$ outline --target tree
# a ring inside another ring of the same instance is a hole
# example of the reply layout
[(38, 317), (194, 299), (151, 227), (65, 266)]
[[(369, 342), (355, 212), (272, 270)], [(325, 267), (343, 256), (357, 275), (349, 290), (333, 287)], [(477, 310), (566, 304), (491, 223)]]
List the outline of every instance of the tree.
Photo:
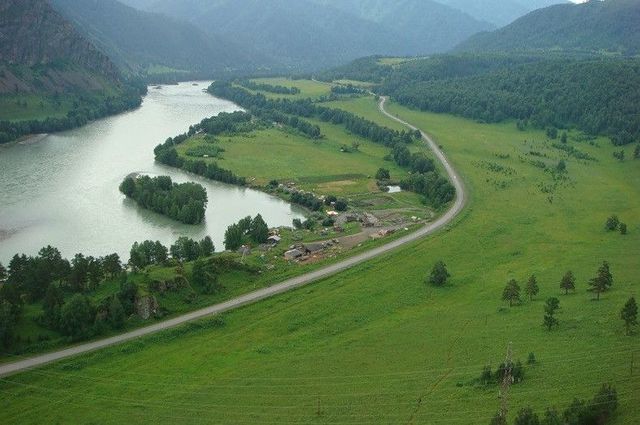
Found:
[(206, 236), (199, 242), (200, 248), (200, 253), (202, 257), (207, 257), (212, 255), (215, 251), (215, 247), (213, 242), (210, 236)]
[(64, 297), (61, 289), (55, 283), (51, 283), (47, 289), (43, 302), (43, 320), (50, 328), (56, 329), (58, 326), (62, 307), (64, 303)]
[(565, 290), (565, 295), (568, 295), (569, 290), (574, 291), (575, 291), (575, 278), (572, 272), (573, 271), (568, 271), (561, 280), (560, 287)]
[(122, 304), (117, 296), (113, 296), (109, 305), (108, 310), (108, 318), (109, 322), (114, 329), (122, 329), (124, 325), (126, 317), (124, 308)]
[(194, 262), (191, 278), (191, 283), (195, 286), (201, 288), (205, 293), (209, 294), (217, 292), (220, 288), (218, 284), (218, 278), (209, 267), (209, 266), (203, 259), (199, 259)]
[(241, 247), (243, 243), (244, 233), (238, 224), (233, 224), (228, 227), (225, 233), (224, 241), (225, 249), (229, 251), (236, 251)]
[(269, 229), (267, 224), (259, 213), (252, 221), (251, 226), (249, 232), (251, 238), (255, 243), (260, 244), (266, 243), (269, 237)]
[(557, 139), (558, 133), (558, 129), (554, 127), (548, 127), (546, 131), (547, 136), (551, 139)]
[(375, 176), (376, 179), (379, 180), (389, 180), (390, 178), (390, 174), (389, 170), (384, 168), (380, 168), (377, 172)]
[(136, 188), (136, 184), (134, 178), (130, 176), (127, 176), (123, 181), (120, 186), (120, 190), (124, 195), (128, 197), (132, 197), (134, 193)]
[(623, 150), (619, 150), (621, 151), (617, 151), (613, 152), (613, 157), (617, 159), (619, 161), (624, 161), (625, 155), (625, 151)]
[(597, 300), (601, 299), (600, 298), (600, 294), (605, 291), (611, 287), (613, 283), (613, 279), (608, 262), (604, 261), (602, 265), (599, 268), (596, 277), (590, 280), (591, 291), (597, 293)]
[(618, 227), (620, 222), (618, 217), (616, 216), (618, 215), (611, 215), (607, 220), (605, 224), (605, 229), (608, 231), (614, 231), (619, 228)]
[(622, 235), (626, 235), (628, 231), (627, 225), (624, 223), (620, 223), (619, 226), (619, 230)]
[(549, 331), (555, 326), (559, 326), (559, 321), (555, 318), (555, 314), (559, 308), (559, 302), (558, 298), (553, 297), (546, 300), (544, 308), (545, 313), (543, 322), (544, 326), (546, 326)]
[(568, 137), (566, 132), (563, 132), (561, 136), (561, 143), (566, 144), (568, 140)]
[(292, 223), (294, 228), (299, 230), (300, 229), (303, 227), (303, 224), (301, 219), (295, 218), (297, 219), (293, 219)]
[(122, 272), (122, 266), (120, 258), (118, 254), (114, 253), (104, 257), (102, 263), (104, 271), (106, 275), (112, 278), (116, 276)]
[(605, 424), (615, 411), (618, 405), (617, 392), (612, 386), (604, 383), (591, 402), (591, 410), (595, 420), (594, 423)]
[(532, 275), (529, 279), (525, 288), (525, 292), (528, 297), (529, 295), (531, 302), (533, 299), (533, 297), (539, 293), (539, 287), (537, 283), (536, 275)]
[(4, 299), (0, 299), (0, 347), (9, 347), (13, 341), (16, 327), (18, 320), (18, 316), (15, 312), (10, 303)]
[(0, 282), (2, 282), (6, 281), (8, 276), (6, 268), (0, 262)]
[(539, 419), (536, 413), (529, 407), (525, 408), (522, 408), (518, 413), (514, 421), (514, 425), (540, 425)]
[(556, 171), (560, 173), (562, 173), (566, 172), (567, 168), (566, 163), (565, 161), (561, 159), (558, 163), (556, 167)]
[(430, 274), (429, 281), (432, 284), (436, 286), (443, 286), (447, 281), (450, 276), (445, 263), (442, 261), (438, 261), (434, 265)]
[(631, 335), (631, 327), (637, 325), (638, 307), (634, 297), (631, 297), (625, 304), (620, 314), (621, 318), (625, 323), (626, 333), (627, 335)]
[(637, 144), (634, 150), (634, 159), (640, 159), (640, 144)]
[(340, 199), (335, 202), (335, 207), (336, 211), (342, 212), (347, 210), (348, 206), (347, 202), (345, 200), (341, 199)]
[(71, 261), (71, 272), (69, 276), (69, 284), (73, 292), (82, 292), (86, 290), (87, 284), (87, 277), (89, 269), (89, 260), (82, 254), (76, 254)]
[(512, 307), (516, 303), (521, 303), (520, 294), (520, 288), (516, 280), (512, 278), (507, 284), (503, 291), (502, 299), (509, 302), (509, 306)]
[(90, 298), (81, 294), (76, 294), (62, 307), (60, 321), (60, 330), (66, 335), (75, 340), (87, 338), (90, 334), (92, 329), (95, 317), (95, 309)]

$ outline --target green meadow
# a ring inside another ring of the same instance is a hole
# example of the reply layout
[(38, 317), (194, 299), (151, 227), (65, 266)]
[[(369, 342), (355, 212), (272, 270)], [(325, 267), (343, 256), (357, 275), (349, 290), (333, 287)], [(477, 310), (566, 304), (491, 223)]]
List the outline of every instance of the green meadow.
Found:
[[(331, 84), (317, 81), (307, 80), (296, 80), (287, 78), (278, 77), (274, 78), (263, 78), (251, 79), (257, 83), (267, 84), (277, 86), (289, 87), (290, 88), (294, 87), (299, 89), (300, 93), (293, 95), (287, 95), (265, 92), (261, 92), (268, 98), (282, 98), (293, 99), (316, 98), (330, 94), (331, 90)], [(248, 90), (251, 92), (255, 93), (258, 91)]]
[[(470, 198), (464, 213), (443, 232), (312, 285), (247, 307), (163, 333), (0, 380), (0, 423), (38, 424), (46, 417), (48, 423), (119, 424), (124, 422), (164, 424), (182, 423), (285, 424), (368, 424), (372, 423), (487, 424), (500, 406), (499, 387), (479, 385), (478, 379), (484, 366), (498, 367), (511, 343), (514, 358), (526, 363), (524, 382), (513, 385), (509, 393), (510, 418), (519, 409), (529, 405), (541, 416), (547, 407), (566, 408), (575, 397), (589, 400), (604, 382), (617, 388), (619, 404), (614, 424), (640, 423), (640, 331), (627, 337), (618, 313), (629, 296), (638, 294), (640, 230), (640, 160), (616, 161), (609, 140), (580, 141), (579, 133), (570, 133), (568, 145), (575, 148), (573, 156), (553, 145), (540, 130), (518, 131), (514, 123), (489, 125), (449, 116), (414, 111), (392, 104), (389, 110), (433, 135), (465, 179)], [(514, 278), (523, 286), (531, 274), (537, 275), (541, 294), (511, 308), (500, 299), (507, 280)], [(614, 285), (595, 302), (587, 283), (604, 259), (611, 263)], [(376, 113), (373, 98), (335, 103), (390, 127), (390, 120)], [(542, 325), (544, 299), (554, 296), (560, 298), (559, 327), (548, 332)], [(446, 286), (438, 289), (425, 283), (426, 275), (437, 260), (444, 260), (452, 276)], [(628, 235), (605, 231), (604, 222), (613, 213), (629, 226)], [(577, 291), (564, 296), (559, 287), (560, 278), (570, 269), (577, 277)], [(329, 148), (305, 139), (299, 154), (319, 154)], [(288, 149), (296, 139), (266, 132), (264, 140), (278, 140)], [(233, 140), (227, 144), (223, 164), (232, 167)], [(258, 164), (256, 170), (278, 169), (286, 163)], [(568, 171), (560, 176), (552, 171), (564, 159)], [(372, 164), (361, 163), (352, 173), (365, 173)], [(288, 167), (300, 167), (297, 157), (290, 155)], [(575, 150), (591, 156), (593, 160), (576, 159)], [(536, 364), (526, 364), (529, 353), (535, 353)], [(631, 159), (632, 147), (626, 147), (626, 157)]]
[(48, 118), (62, 118), (66, 116), (68, 111), (72, 110), (73, 104), (72, 99), (61, 97), (59, 99), (51, 96), (31, 95), (21, 95), (19, 96), (0, 96), (0, 121), (4, 120), (11, 121), (40, 120)]

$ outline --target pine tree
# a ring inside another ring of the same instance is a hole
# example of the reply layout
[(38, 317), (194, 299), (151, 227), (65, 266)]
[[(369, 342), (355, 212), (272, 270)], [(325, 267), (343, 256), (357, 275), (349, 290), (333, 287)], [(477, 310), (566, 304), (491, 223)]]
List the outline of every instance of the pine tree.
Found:
[(525, 292), (528, 297), (529, 295), (531, 302), (533, 299), (533, 297), (539, 293), (539, 287), (537, 283), (537, 279), (535, 275), (532, 275), (529, 279), (525, 288)]
[(436, 286), (443, 286), (446, 282), (450, 276), (450, 275), (446, 267), (446, 264), (442, 261), (438, 261), (434, 266), (431, 272), (429, 279), (430, 283)]
[(575, 278), (572, 272), (573, 271), (568, 271), (561, 280), (560, 287), (565, 290), (565, 295), (567, 295), (569, 291), (570, 290), (575, 291)]
[(610, 268), (608, 262), (604, 261), (598, 270), (596, 277), (590, 280), (591, 291), (597, 293), (597, 300), (599, 300), (601, 293), (605, 291), (612, 286), (613, 282), (613, 278), (610, 272)]
[(8, 276), (7, 275), (7, 271), (5, 267), (0, 262), (0, 282), (2, 282), (6, 280)]
[(634, 297), (630, 297), (621, 311), (621, 319), (624, 320), (627, 335), (631, 335), (631, 327), (637, 325), (638, 306), (637, 305)]
[(504, 289), (502, 297), (503, 301), (508, 301), (511, 308), (514, 303), (521, 303), (520, 294), (520, 288), (515, 279), (509, 281)]
[(559, 321), (555, 318), (555, 314), (559, 308), (559, 300), (554, 297), (547, 299), (544, 309), (545, 313), (543, 323), (549, 331), (555, 326), (559, 326)]

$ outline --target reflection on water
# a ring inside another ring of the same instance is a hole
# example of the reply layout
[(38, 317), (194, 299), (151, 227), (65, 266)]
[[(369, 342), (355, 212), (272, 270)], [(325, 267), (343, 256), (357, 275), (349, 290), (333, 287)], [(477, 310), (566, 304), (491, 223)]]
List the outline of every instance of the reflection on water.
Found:
[[(211, 96), (202, 91), (208, 84), (183, 83), (179, 85), (151, 88), (141, 107), (137, 110), (98, 121), (79, 129), (38, 138), (10, 146), (0, 147), (0, 261), (6, 263), (16, 253), (34, 254), (43, 246), (49, 244), (57, 246), (67, 258), (78, 252), (95, 255), (117, 252), (126, 260), (133, 241), (152, 239), (168, 244), (181, 235), (198, 238), (210, 235), (221, 249), (226, 226), (245, 216), (260, 213), (271, 226), (289, 225), (293, 218), (301, 217), (301, 211), (278, 199), (259, 192), (213, 182), (154, 162), (152, 149), (167, 138), (186, 131), (190, 125), (210, 116), (238, 109), (234, 104)], [(175, 182), (196, 181), (207, 188), (209, 201), (205, 222), (197, 226), (186, 226), (136, 206), (118, 191), (118, 186), (124, 177), (133, 172), (169, 175)]]

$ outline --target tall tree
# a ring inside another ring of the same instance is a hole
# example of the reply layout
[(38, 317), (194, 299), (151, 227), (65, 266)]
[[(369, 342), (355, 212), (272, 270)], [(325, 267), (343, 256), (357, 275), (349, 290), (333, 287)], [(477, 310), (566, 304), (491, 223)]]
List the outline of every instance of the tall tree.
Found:
[(515, 279), (511, 279), (507, 284), (503, 291), (502, 299), (509, 302), (509, 306), (512, 307), (516, 303), (521, 303), (520, 294), (520, 287)]
[(7, 278), (8, 276), (6, 268), (0, 262), (0, 282), (4, 282)]
[(568, 271), (564, 276), (561, 281), (560, 283), (560, 287), (565, 290), (565, 295), (567, 295), (569, 291), (569, 290), (574, 291), (575, 291), (575, 281), (576, 281), (575, 277), (572, 272), (573, 271)]
[(200, 248), (200, 252), (201, 256), (206, 257), (211, 256), (215, 251), (215, 247), (213, 242), (210, 236), (206, 236), (199, 242)]
[(64, 297), (61, 289), (55, 283), (51, 283), (47, 289), (43, 302), (43, 318), (46, 325), (54, 329), (58, 328), (62, 305), (64, 304)]
[(235, 251), (241, 247), (243, 243), (244, 233), (239, 225), (240, 224), (233, 224), (228, 227), (225, 233), (224, 241), (225, 249), (229, 251)]
[(538, 294), (539, 292), (539, 287), (537, 281), (536, 275), (532, 275), (529, 279), (525, 288), (525, 292), (527, 296), (529, 296), (530, 300), (532, 301), (534, 296)]
[(621, 319), (624, 320), (627, 335), (631, 335), (632, 326), (637, 325), (638, 307), (635, 298), (631, 297), (625, 304), (621, 312)]
[(559, 302), (558, 298), (553, 297), (546, 300), (544, 308), (545, 313), (543, 323), (549, 331), (555, 326), (559, 326), (559, 321), (555, 318), (555, 314), (559, 308)]
[(81, 294), (75, 294), (62, 308), (60, 320), (60, 328), (63, 333), (75, 340), (87, 338), (90, 334), (93, 327), (95, 316), (95, 308), (92, 303), (91, 299)]
[(450, 276), (445, 263), (442, 261), (437, 261), (433, 267), (429, 277), (429, 283), (430, 283), (436, 286), (443, 286), (447, 281)]
[(250, 236), (253, 241), (258, 244), (266, 243), (269, 237), (269, 229), (267, 224), (264, 220), (260, 214), (259, 214), (252, 220), (249, 232), (250, 232)]
[(104, 271), (106, 275), (112, 278), (116, 276), (122, 272), (122, 266), (120, 258), (118, 254), (114, 253), (104, 257), (102, 262)]
[(613, 277), (610, 271), (610, 265), (605, 260), (599, 268), (596, 276), (589, 282), (591, 287), (590, 291), (595, 292), (597, 296), (598, 301), (601, 293), (604, 292), (612, 286), (613, 282)]

